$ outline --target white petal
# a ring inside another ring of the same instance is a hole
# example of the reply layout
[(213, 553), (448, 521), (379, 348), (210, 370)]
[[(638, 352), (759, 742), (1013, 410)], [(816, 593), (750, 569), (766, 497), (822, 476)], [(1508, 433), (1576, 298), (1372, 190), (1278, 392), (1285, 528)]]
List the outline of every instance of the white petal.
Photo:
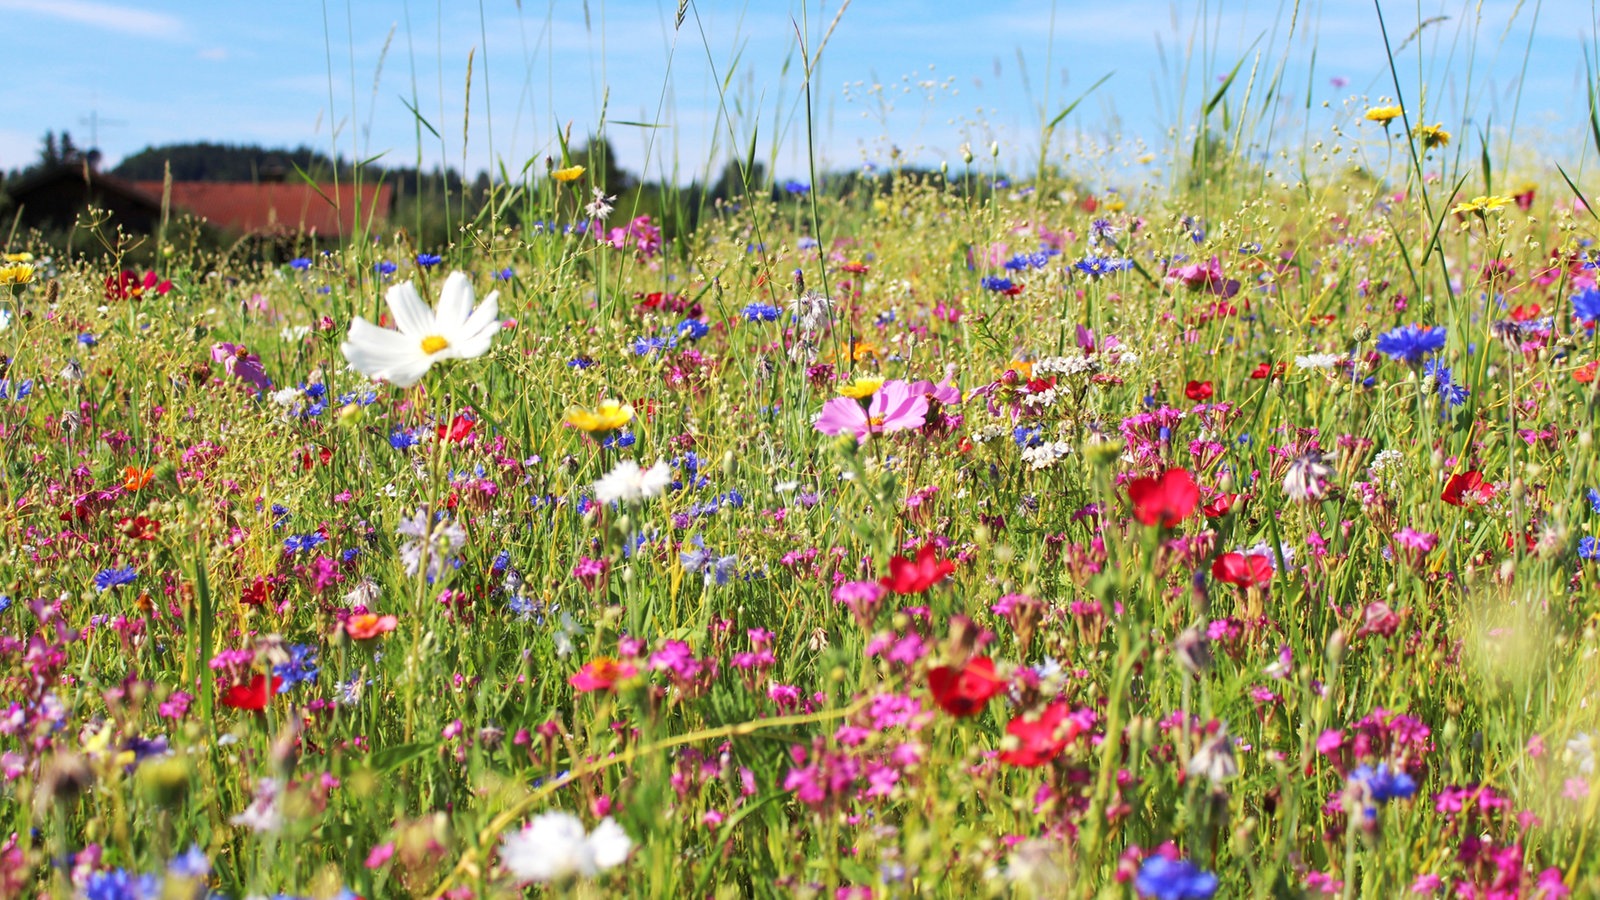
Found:
[(448, 276), (443, 286), (437, 310), (437, 326), (445, 333), (458, 331), (468, 318), (474, 302), (474, 291), (468, 277), (460, 271), (455, 271)]
[(385, 379), (400, 387), (408, 387), (415, 384), (432, 365), (433, 359), (422, 351), (419, 339), (399, 332), (376, 327), (361, 317), (352, 320), (348, 340), (341, 345), (342, 352), (355, 370), (368, 377)]
[(603, 870), (615, 867), (626, 860), (632, 848), (632, 841), (624, 830), (610, 817), (605, 817), (588, 837), (589, 846), (593, 861), (598, 870)]
[(390, 287), (386, 293), (386, 302), (397, 327), (402, 332), (420, 339), (434, 333), (437, 326), (432, 312), (420, 296), (412, 282), (408, 281)]

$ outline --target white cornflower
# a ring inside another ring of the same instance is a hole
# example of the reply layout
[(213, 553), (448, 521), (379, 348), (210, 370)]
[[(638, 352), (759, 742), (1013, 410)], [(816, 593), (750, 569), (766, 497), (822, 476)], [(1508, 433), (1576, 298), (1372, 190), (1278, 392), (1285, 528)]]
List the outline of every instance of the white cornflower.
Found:
[(814, 290), (805, 292), (789, 302), (789, 310), (799, 326), (802, 332), (818, 332), (832, 323), (833, 300), (827, 296)]
[(672, 483), (672, 470), (665, 462), (659, 460), (647, 471), (631, 460), (623, 460), (593, 485), (596, 500), (602, 503), (619, 502), (635, 502), (659, 496)]
[(1192, 778), (1205, 778), (1214, 787), (1221, 785), (1237, 776), (1239, 771), (1234, 752), (1234, 739), (1226, 733), (1225, 727), (1200, 745), (1190, 759), (1186, 767), (1186, 774)]
[(1328, 480), (1333, 476), (1334, 470), (1322, 462), (1319, 454), (1311, 453), (1300, 457), (1291, 462), (1283, 482), (1283, 490), (1290, 500), (1298, 502), (1312, 502), (1319, 501), (1325, 497), (1329, 490)]
[(450, 556), (465, 544), (467, 535), (463, 527), (452, 520), (441, 520), (430, 527), (428, 512), (420, 510), (410, 518), (402, 521), (396, 530), (396, 534), (409, 539), (400, 546), (400, 557), (409, 575), (417, 575), (426, 555), (427, 577), (430, 581), (440, 577)]
[(497, 292), (492, 293), (474, 309), (474, 292), (467, 275), (454, 271), (445, 279), (437, 311), (427, 307), (411, 281), (389, 287), (385, 299), (398, 330), (383, 329), (358, 316), (352, 320), (348, 338), (340, 348), (354, 370), (371, 378), (382, 379), (402, 388), (415, 385), (435, 362), (450, 359), (470, 359), (486, 354), (500, 325), (497, 316)]
[(592, 875), (619, 865), (626, 860), (632, 848), (632, 842), (623, 829), (610, 817), (603, 819), (591, 833), (586, 833), (581, 820), (568, 812), (549, 812), (536, 817), (524, 828), (502, 838), (500, 849), (501, 862), (512, 875), (524, 881), (551, 882)]
[(1295, 356), (1294, 361), (1297, 368), (1303, 370), (1311, 369), (1318, 370), (1330, 369), (1339, 363), (1343, 357), (1337, 354), (1328, 354), (1324, 353), (1301, 356)]
[(617, 199), (613, 196), (606, 196), (602, 188), (598, 187), (592, 187), (593, 196), (591, 201), (585, 208), (585, 213), (588, 218), (596, 220), (605, 220), (613, 211), (612, 201)]

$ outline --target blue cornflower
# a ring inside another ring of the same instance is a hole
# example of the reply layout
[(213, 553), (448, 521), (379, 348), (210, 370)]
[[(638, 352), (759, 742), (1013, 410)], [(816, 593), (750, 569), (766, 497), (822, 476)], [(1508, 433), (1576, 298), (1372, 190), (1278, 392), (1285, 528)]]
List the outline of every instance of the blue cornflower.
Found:
[(430, 268), (437, 265), (442, 262), (442, 256), (437, 254), (421, 253), (416, 256), (416, 263), (419, 267), (426, 268)]
[(1436, 379), (1437, 390), (1442, 400), (1449, 406), (1459, 406), (1464, 404), (1470, 392), (1466, 387), (1454, 382), (1452, 376), (1450, 368), (1442, 365), (1436, 360), (1430, 360), (1424, 365), (1423, 372), (1425, 376), (1432, 376)]
[(1092, 221), (1089, 228), (1089, 242), (1092, 247), (1115, 235), (1117, 229), (1110, 221), (1104, 218), (1099, 218)]
[(810, 250), (819, 248), (819, 242), (814, 237), (804, 236), (798, 239), (796, 243), (797, 250)]
[(290, 510), (281, 504), (273, 503), (270, 508), (270, 512), (274, 518), (273, 528), (280, 528), (285, 524), (290, 514)]
[(1587, 326), (1592, 326), (1600, 317), (1600, 288), (1590, 287), (1575, 295), (1572, 299), (1574, 315)]
[(607, 435), (602, 441), (602, 446), (608, 448), (626, 448), (634, 445), (637, 439), (635, 434), (630, 431), (622, 431)]
[(1073, 268), (1077, 271), (1091, 278), (1100, 278), (1112, 273), (1124, 271), (1132, 268), (1132, 261), (1127, 259), (1090, 255), (1074, 263)]
[(152, 900), (160, 895), (161, 887), (159, 878), (151, 874), (137, 875), (120, 868), (105, 872), (92, 873), (83, 888), (85, 900)]
[(1036, 253), (1015, 255), (1002, 266), (1009, 271), (1024, 271), (1030, 269), (1041, 268), (1048, 264), (1049, 260), (1052, 255), (1049, 251), (1043, 250)]
[(3, 613), (11, 607), (13, 603), (12, 598), (8, 595), (0, 595), (0, 613)]
[(497, 573), (504, 571), (510, 563), (510, 552), (507, 550), (501, 550), (496, 556), (491, 565), (491, 570)]
[(300, 257), (291, 260), (289, 264), (292, 268), (298, 271), (303, 271), (307, 270), (311, 267), (312, 263), (311, 259), (304, 257)]
[(1444, 347), (1447, 332), (1443, 326), (1427, 327), (1412, 324), (1393, 329), (1380, 335), (1376, 343), (1377, 350), (1393, 359), (1415, 365), (1427, 354), (1436, 353)]
[(742, 313), (746, 320), (751, 322), (764, 321), (776, 321), (781, 313), (777, 306), (754, 302), (743, 308)]
[(1009, 292), (1015, 290), (1015, 285), (1010, 279), (997, 276), (984, 276), (981, 281), (982, 288), (995, 292)]
[(787, 193), (795, 195), (802, 195), (810, 192), (810, 185), (806, 183), (796, 180), (789, 180), (784, 183), (784, 189)]
[(508, 281), (512, 279), (515, 275), (515, 270), (511, 267), (507, 267), (494, 273), (493, 276), (495, 280)]
[(391, 430), (388, 440), (393, 449), (402, 451), (415, 446), (420, 442), (414, 430), (401, 426), (397, 426)]
[(1403, 771), (1391, 770), (1387, 763), (1380, 763), (1375, 769), (1369, 765), (1363, 764), (1350, 773), (1349, 782), (1364, 785), (1368, 795), (1373, 802), (1382, 805), (1393, 799), (1402, 799), (1412, 797), (1418, 788), (1414, 779)]
[(321, 533), (313, 532), (300, 535), (291, 535), (283, 541), (286, 554), (312, 550), (326, 542), (326, 538)]
[(321, 295), (326, 295), (331, 294), (332, 290), (331, 286), (323, 285), (325, 286), (318, 287), (316, 292)]
[(93, 580), (96, 589), (102, 592), (124, 585), (130, 584), (136, 580), (138, 576), (137, 570), (131, 566), (124, 569), (108, 568), (98, 573)]
[(381, 276), (386, 277), (393, 274), (398, 268), (397, 264), (388, 260), (384, 260), (374, 265), (374, 270)]
[(345, 563), (351, 562), (356, 559), (360, 552), (360, 548), (356, 547), (352, 547), (343, 551), (341, 555), (341, 561)]
[(586, 369), (595, 365), (594, 360), (589, 357), (580, 355), (571, 359), (567, 362), (568, 367), (581, 370)]
[(209, 876), (211, 869), (210, 861), (197, 845), (192, 845), (187, 851), (173, 858), (168, 864), (168, 874), (174, 877), (194, 879), (205, 878)]
[(93, 347), (98, 344), (98, 340), (94, 334), (86, 332), (78, 335), (77, 339), (79, 343), (87, 347)]
[(698, 340), (708, 334), (710, 329), (705, 323), (695, 319), (687, 319), (680, 323), (676, 329), (679, 336), (690, 341)]
[(32, 394), (34, 386), (34, 380), (26, 379), (14, 384), (8, 379), (0, 379), (0, 399), (11, 399), (20, 401)]
[(1208, 900), (1215, 895), (1218, 887), (1218, 880), (1214, 874), (1203, 871), (1187, 860), (1172, 860), (1160, 855), (1153, 855), (1144, 861), (1135, 879), (1135, 887), (1140, 895), (1165, 900)]
[(1184, 216), (1181, 221), (1182, 227), (1189, 232), (1192, 240), (1195, 244), (1199, 244), (1204, 241), (1207, 233), (1203, 220), (1197, 217), (1188, 216)]
[(1587, 536), (1580, 539), (1578, 546), (1578, 554), (1581, 559), (1588, 560), (1593, 560), (1600, 559), (1600, 542), (1593, 536)]
[(273, 674), (283, 680), (277, 692), (281, 694), (288, 692), (298, 684), (316, 683), (319, 671), (317, 664), (318, 651), (315, 645), (295, 644), (289, 647), (290, 659), (273, 667)]
[(1013, 431), (1013, 439), (1017, 446), (1024, 449), (1040, 446), (1043, 442), (1042, 431), (1040, 427), (1017, 426)]
[(640, 337), (633, 342), (632, 349), (636, 355), (646, 356), (675, 347), (677, 341), (662, 337)]
[(1586, 492), (1586, 498), (1589, 502), (1591, 506), (1591, 510), (1596, 513), (1600, 513), (1600, 489), (1590, 488)]

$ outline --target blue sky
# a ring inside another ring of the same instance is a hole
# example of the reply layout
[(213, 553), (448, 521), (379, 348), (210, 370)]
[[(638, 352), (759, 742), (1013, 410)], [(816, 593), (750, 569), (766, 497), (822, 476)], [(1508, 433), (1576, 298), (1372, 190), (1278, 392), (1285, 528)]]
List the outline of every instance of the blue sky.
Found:
[[(804, 174), (805, 150), (797, 24), (814, 46), (838, 11), (840, 0), (695, 0), (682, 27), (674, 30), (675, 0), (292, 0), (272, 4), (211, 0), (0, 0), (0, 16), (8, 25), (6, 113), (0, 120), (0, 168), (11, 169), (35, 158), (42, 133), (65, 128), (87, 145), (91, 111), (102, 117), (98, 142), (110, 162), (147, 145), (190, 140), (337, 147), (342, 154), (412, 164), (419, 148), (409, 98), (443, 138), (423, 132), (423, 162), (461, 165), (468, 55), (474, 54), (466, 160), (470, 171), (501, 163), (513, 172), (558, 150), (555, 128), (569, 124), (576, 139), (595, 128), (604, 103), (611, 137), (626, 169), (688, 180), (757, 133), (758, 155), (784, 176)], [(1001, 143), (1002, 163), (1037, 160), (1042, 107), (1053, 114), (1106, 73), (1115, 72), (1061, 129), (1063, 139), (1164, 141), (1169, 127), (1191, 124), (1205, 92), (1243, 55), (1247, 62), (1230, 96), (1240, 96), (1258, 53), (1256, 98), (1280, 63), (1286, 72), (1279, 116), (1296, 134), (1323, 135), (1334, 121), (1393, 91), (1372, 5), (1364, 0), (1301, 0), (1294, 38), (1288, 37), (1293, 0), (1130, 0), (1114, 3), (1079, 0), (856, 0), (839, 20), (812, 86), (820, 167), (834, 169), (887, 160), (891, 144), (922, 163), (956, 162), (964, 140), (982, 153), (992, 139)], [(1519, 143), (1554, 134), (1578, 155), (1577, 131), (1585, 122), (1582, 49), (1596, 32), (1596, 8), (1587, 0), (1422, 0), (1420, 20), (1438, 18), (1401, 52), (1402, 88), (1412, 109), (1426, 84), (1430, 119), (1458, 133), (1509, 124), (1525, 54), (1532, 42), (1518, 116)], [(1417, 27), (1418, 3), (1386, 1), (1383, 8), (1396, 44)]]

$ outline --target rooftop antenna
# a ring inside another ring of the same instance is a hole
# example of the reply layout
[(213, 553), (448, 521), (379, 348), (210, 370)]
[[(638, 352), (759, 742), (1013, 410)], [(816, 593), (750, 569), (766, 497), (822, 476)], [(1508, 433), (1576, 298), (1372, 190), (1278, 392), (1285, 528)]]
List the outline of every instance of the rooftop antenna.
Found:
[(126, 121), (102, 118), (98, 112), (98, 99), (97, 94), (93, 96), (91, 112), (88, 117), (78, 119), (79, 123), (89, 127), (90, 133), (89, 149), (99, 149), (98, 131), (100, 127), (119, 127), (127, 125)]

